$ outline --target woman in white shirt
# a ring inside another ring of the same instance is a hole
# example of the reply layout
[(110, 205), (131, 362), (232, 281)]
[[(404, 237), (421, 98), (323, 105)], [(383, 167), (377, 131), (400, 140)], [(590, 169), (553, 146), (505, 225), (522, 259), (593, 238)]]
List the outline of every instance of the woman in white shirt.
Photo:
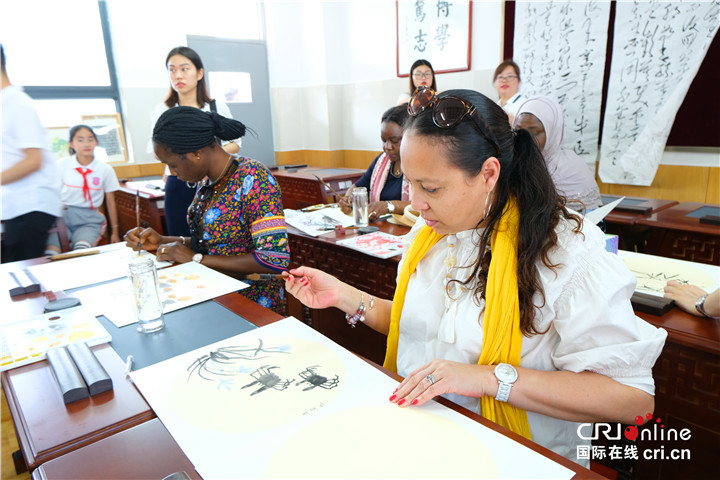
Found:
[(412, 64), (409, 75), (409, 88), (408, 93), (402, 93), (398, 98), (397, 104), (399, 105), (406, 104), (417, 88), (422, 87), (429, 87), (438, 92), (435, 72), (430, 62), (424, 59), (419, 59)]
[[(198, 108), (205, 111), (214, 111), (227, 118), (233, 118), (227, 105), (211, 98), (205, 79), (205, 73), (203, 63), (200, 57), (193, 49), (183, 46), (172, 48), (166, 58), (166, 65), (169, 75), (171, 86), (166, 100), (157, 106), (153, 114), (152, 125), (154, 126), (160, 116), (167, 110), (176, 106), (188, 106)], [(177, 179), (176, 174), (166, 167), (165, 174), (165, 217), (168, 236), (191, 236), (187, 220), (187, 210), (194, 197), (196, 190), (195, 185), (189, 185)], [(236, 154), (239, 150), (240, 139), (223, 143), (223, 148), (227, 153)], [(147, 152), (152, 153), (152, 142), (148, 142)]]
[(510, 122), (512, 124), (518, 108), (523, 101), (524, 97), (519, 91), (520, 82), (521, 82), (519, 66), (511, 60), (506, 60), (497, 67), (494, 74), (494, 85), (499, 97), (497, 104), (502, 107), (507, 114)]
[(285, 288), (310, 308), (336, 307), (346, 312), (348, 323), (362, 322), (389, 337), (384, 366), (406, 378), (392, 394), (389, 400), (402, 407), (417, 407), (440, 394), (585, 466), (588, 459), (577, 459), (577, 447), (590, 444), (577, 435), (578, 423), (599, 421), (630, 423), (654, 410), (652, 367), (662, 349), (667, 332), (655, 328), (635, 316), (630, 301), (636, 281), (618, 257), (605, 251), (601, 230), (567, 211), (556, 191), (539, 150), (529, 131), (513, 132), (502, 110), (489, 98), (470, 90), (455, 90), (436, 95), (430, 88), (417, 91), (409, 103), (410, 116), (401, 145), (402, 167), (413, 188), (412, 207), (422, 215), (407, 237), (393, 301), (375, 298), (319, 270), (302, 267), (291, 270)]

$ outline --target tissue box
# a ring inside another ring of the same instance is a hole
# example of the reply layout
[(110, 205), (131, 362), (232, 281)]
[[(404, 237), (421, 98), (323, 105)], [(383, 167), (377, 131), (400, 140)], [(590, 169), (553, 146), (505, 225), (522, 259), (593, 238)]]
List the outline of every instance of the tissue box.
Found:
[(618, 250), (619, 239), (617, 235), (609, 234), (605, 234), (605, 241), (606, 239), (605, 247), (606, 251), (612, 253), (617, 254)]

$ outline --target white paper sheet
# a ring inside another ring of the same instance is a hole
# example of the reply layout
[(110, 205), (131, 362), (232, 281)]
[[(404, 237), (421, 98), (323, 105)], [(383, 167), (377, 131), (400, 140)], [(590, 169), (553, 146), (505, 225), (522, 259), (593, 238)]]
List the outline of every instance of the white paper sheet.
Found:
[[(248, 284), (195, 262), (190, 262), (158, 270), (158, 278), (161, 301), (163, 305), (163, 313), (167, 313), (239, 290), (247, 288)], [(121, 279), (116, 281), (79, 290), (73, 291), (71, 295), (80, 299), (82, 303), (96, 315), (104, 315), (119, 328), (136, 322), (132, 293), (130, 282), (125, 279)]]
[(403, 244), (403, 236), (398, 236), (379, 231), (371, 233), (348, 238), (339, 241), (336, 243), (380, 258), (388, 258), (402, 254)]
[(637, 281), (636, 291), (662, 297), (664, 293), (664, 287), (668, 281), (675, 280), (682, 283), (695, 285), (707, 291), (712, 291), (718, 288), (720, 281), (720, 267), (716, 266), (632, 252), (619, 250), (618, 255), (635, 276)]
[(352, 217), (343, 213), (339, 207), (329, 207), (318, 210), (307, 212), (300, 212), (294, 211), (290, 215), (286, 214), (286, 223), (302, 231), (307, 234), (315, 237), (327, 233), (332, 233), (335, 226), (349, 227), (354, 225), (354, 221)]
[[(123, 244), (113, 244), (111, 249), (99, 248), (99, 254), (85, 256), (46, 263), (29, 267), (27, 268), (40, 282), (46, 290), (53, 291), (67, 290), (96, 284), (128, 276), (128, 263), (133, 256), (139, 254)], [(171, 265), (171, 263), (154, 261), (159, 268)], [(142, 255), (155, 259), (155, 255), (143, 251)]]
[(608, 204), (591, 211), (586, 214), (585, 217), (589, 222), (595, 225), (606, 217), (625, 197), (622, 197)]
[(2, 371), (43, 360), (47, 351), (51, 348), (62, 346), (77, 342), (86, 342), (89, 346), (93, 346), (111, 341), (112, 337), (93, 315), (81, 306), (56, 312), (48, 313), (36, 316), (17, 322), (4, 324), (1, 329), (2, 352), (0, 354), (0, 371)]
[(501, 478), (566, 479), (572, 476), (571, 471), (533, 451), (435, 402), (415, 408), (400, 408), (388, 402), (397, 382), (296, 319), (286, 319), (131, 373), (133, 381), (203, 478), (411, 478), (448, 478), (452, 476)]

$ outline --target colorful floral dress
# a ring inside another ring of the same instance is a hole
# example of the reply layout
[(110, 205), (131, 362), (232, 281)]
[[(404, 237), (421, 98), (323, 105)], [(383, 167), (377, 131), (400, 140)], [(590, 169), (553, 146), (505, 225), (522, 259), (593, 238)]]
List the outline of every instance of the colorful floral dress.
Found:
[[(192, 234), (192, 249), (203, 254), (232, 256), (252, 254), (259, 265), (281, 272), (288, 267), (290, 256), (286, 226), (283, 212), (280, 188), (272, 174), (258, 161), (242, 157), (234, 160), (227, 173), (216, 183), (198, 188), (196, 195), (188, 211), (188, 221)], [(251, 287), (238, 291), (263, 306), (284, 314), (285, 303), (283, 283), (279, 280), (265, 281), (245, 281)]]

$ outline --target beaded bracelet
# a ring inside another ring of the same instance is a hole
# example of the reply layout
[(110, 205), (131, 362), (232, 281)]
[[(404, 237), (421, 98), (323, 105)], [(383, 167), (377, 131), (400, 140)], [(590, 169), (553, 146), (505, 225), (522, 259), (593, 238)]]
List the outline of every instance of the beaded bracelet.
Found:
[(364, 321), (365, 306), (364, 301), (364, 295), (361, 291), (361, 301), (356, 313), (352, 315), (348, 314), (345, 315), (347, 323), (353, 328), (355, 327), (358, 321)]
[(363, 322), (365, 321), (365, 313), (370, 311), (374, 306), (375, 297), (371, 295), (369, 299), (369, 304), (367, 308), (365, 307), (364, 300), (364, 295), (361, 291), (361, 301), (356, 313), (352, 315), (346, 314), (346, 319), (348, 324), (354, 329), (358, 321)]

